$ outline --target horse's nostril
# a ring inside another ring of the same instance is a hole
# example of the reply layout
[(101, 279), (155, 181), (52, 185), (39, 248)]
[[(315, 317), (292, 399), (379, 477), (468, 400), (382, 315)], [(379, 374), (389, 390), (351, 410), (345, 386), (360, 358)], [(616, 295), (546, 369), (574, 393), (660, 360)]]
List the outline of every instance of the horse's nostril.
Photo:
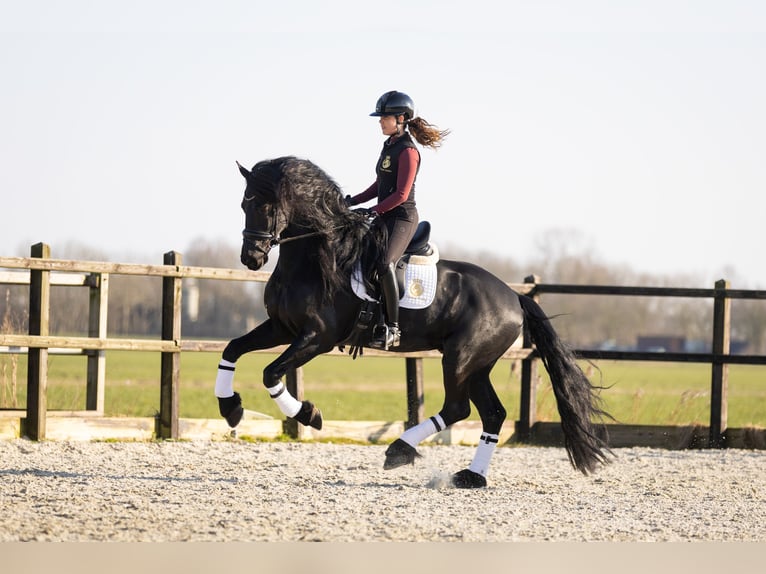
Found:
[(241, 263), (249, 269), (252, 270), (258, 270), (264, 266), (268, 261), (268, 255), (262, 254), (258, 252), (243, 250), (240, 259)]

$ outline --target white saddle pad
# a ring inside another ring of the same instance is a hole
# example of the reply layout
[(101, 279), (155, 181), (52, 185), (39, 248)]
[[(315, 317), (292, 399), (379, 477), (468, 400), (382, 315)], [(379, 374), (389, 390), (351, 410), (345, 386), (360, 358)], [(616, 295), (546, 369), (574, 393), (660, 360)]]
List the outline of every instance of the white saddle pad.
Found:
[[(400, 307), (410, 309), (422, 309), (427, 307), (432, 303), (435, 296), (437, 280), (437, 272), (436, 263), (439, 258), (438, 250), (435, 245), (431, 244), (433, 254), (426, 256), (412, 256), (405, 271), (404, 294), (400, 301)], [(371, 301), (378, 301), (367, 293), (361, 275), (361, 268), (358, 264), (351, 278), (352, 290), (361, 299)]]

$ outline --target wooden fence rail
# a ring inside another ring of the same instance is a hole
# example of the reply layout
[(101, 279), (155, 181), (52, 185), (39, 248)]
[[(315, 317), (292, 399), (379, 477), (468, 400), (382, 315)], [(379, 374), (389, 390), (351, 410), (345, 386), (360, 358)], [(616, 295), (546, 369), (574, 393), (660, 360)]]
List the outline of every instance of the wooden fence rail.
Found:
[[(263, 282), (268, 280), (269, 272), (183, 266), (181, 254), (173, 251), (164, 254), (163, 265), (144, 265), (51, 259), (47, 244), (32, 245), (30, 258), (0, 257), (0, 269), (15, 269), (0, 273), (0, 284), (29, 284), (29, 334), (0, 333), (0, 352), (26, 352), (28, 358), (27, 403), (25, 411), (5, 411), (25, 417), (25, 434), (34, 441), (46, 438), (47, 396), (47, 361), (49, 353), (81, 353), (88, 356), (86, 410), (69, 414), (80, 415), (104, 415), (105, 352), (110, 349), (161, 352), (160, 405), (156, 428), (157, 438), (178, 438), (180, 362), (182, 352), (221, 352), (226, 342), (182, 339), (182, 281), (189, 278)], [(538, 299), (545, 293), (567, 294), (713, 298), (712, 353), (675, 353), (575, 350), (581, 358), (596, 359), (709, 363), (711, 367), (711, 402), (708, 447), (726, 446), (728, 364), (766, 365), (766, 355), (730, 355), (730, 300), (735, 299), (766, 299), (766, 291), (733, 290), (725, 280), (718, 281), (713, 289), (567, 285), (543, 284), (534, 275), (519, 284), (508, 284), (515, 290)], [(160, 340), (106, 337), (109, 277), (113, 274), (162, 277), (162, 328)], [(49, 332), (50, 290), (52, 285), (80, 285), (90, 289), (89, 330), (87, 337), (52, 336)], [(523, 340), (520, 347), (510, 347), (503, 358), (521, 360), (521, 400), (519, 420), (515, 424), (516, 437), (522, 441), (532, 440), (535, 427), (537, 364), (535, 351), (529, 341)], [(423, 420), (423, 358), (441, 357), (439, 352), (396, 353), (365, 350), (367, 355), (404, 358), (406, 363), (407, 411), (406, 428)], [(291, 392), (300, 400), (303, 394), (301, 369), (288, 373), (286, 379)], [(279, 347), (264, 352), (279, 352)], [(342, 354), (336, 350), (329, 354)]]
[[(766, 290), (733, 290), (725, 279), (717, 281), (713, 289), (615, 286), (558, 285), (537, 283), (532, 277), (527, 279), (535, 283), (534, 293), (625, 296), (638, 296), (704, 298), (713, 299), (712, 353), (648, 352), (628, 351), (576, 350), (578, 356), (584, 359), (601, 360), (620, 360), (711, 363), (711, 396), (708, 447), (726, 447), (727, 418), (728, 364), (766, 365), (766, 355), (730, 355), (731, 314), (730, 305), (732, 299), (766, 300)], [(530, 433), (528, 427), (520, 429), (522, 435)]]

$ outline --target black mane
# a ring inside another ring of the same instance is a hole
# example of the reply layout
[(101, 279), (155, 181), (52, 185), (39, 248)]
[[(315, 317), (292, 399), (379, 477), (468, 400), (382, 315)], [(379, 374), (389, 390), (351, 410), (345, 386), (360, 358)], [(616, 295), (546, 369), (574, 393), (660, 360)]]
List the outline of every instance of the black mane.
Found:
[(380, 229), (373, 226), (371, 234), (364, 214), (350, 209), (346, 203), (340, 186), (327, 174), (311, 161), (291, 156), (261, 162), (252, 168), (253, 178), (250, 185), (255, 193), (272, 203), (276, 203), (279, 210), (286, 214), (290, 223), (305, 232), (322, 232), (322, 239), (316, 242), (316, 261), (323, 279), (325, 298), (330, 298), (333, 292), (350, 288), (349, 278), (357, 262), (362, 261), (364, 276), (368, 276), (384, 240)]

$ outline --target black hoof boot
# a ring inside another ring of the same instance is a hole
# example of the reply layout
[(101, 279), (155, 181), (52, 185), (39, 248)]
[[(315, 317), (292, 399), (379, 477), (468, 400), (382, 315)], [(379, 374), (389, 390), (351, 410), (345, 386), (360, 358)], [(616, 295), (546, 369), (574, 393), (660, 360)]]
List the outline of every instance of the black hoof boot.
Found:
[(474, 488), (483, 488), (487, 486), (487, 482), (485, 477), (468, 469), (460, 471), (453, 475), (452, 480), (453, 485), (457, 488), (469, 489)]
[(318, 430), (321, 430), (323, 422), (321, 411), (317, 408), (309, 401), (303, 401), (301, 409), (293, 418), (305, 426), (310, 426)]
[(421, 457), (417, 450), (401, 439), (398, 439), (390, 445), (386, 451), (386, 457), (383, 469), (388, 470), (409, 464), (414, 464), (415, 459)]
[(219, 405), (219, 411), (222, 417), (224, 417), (231, 428), (236, 427), (242, 419), (244, 412), (240, 395), (236, 392), (230, 397), (222, 398), (218, 397)]

